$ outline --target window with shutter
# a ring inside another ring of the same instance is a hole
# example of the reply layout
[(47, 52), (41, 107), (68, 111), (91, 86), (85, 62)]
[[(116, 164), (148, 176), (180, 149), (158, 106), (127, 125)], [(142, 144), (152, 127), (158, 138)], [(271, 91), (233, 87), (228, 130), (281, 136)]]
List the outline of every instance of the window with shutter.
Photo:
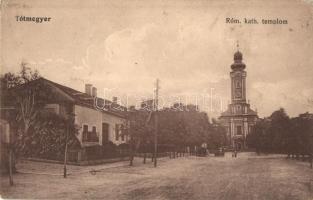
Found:
[(118, 141), (119, 139), (119, 126), (117, 123), (115, 126), (115, 140)]
[(85, 141), (89, 140), (88, 139), (88, 125), (83, 125), (83, 136), (82, 140)]
[(124, 130), (123, 132), (124, 128), (123, 124), (121, 124), (121, 140), (124, 141), (125, 139)]

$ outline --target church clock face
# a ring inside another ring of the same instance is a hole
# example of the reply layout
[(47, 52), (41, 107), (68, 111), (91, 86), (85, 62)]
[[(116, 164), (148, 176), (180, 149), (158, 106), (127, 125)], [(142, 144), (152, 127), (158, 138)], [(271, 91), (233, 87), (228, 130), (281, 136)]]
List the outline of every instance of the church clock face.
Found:
[(236, 89), (235, 92), (235, 97), (237, 98), (241, 98), (242, 94), (242, 93), (241, 89)]

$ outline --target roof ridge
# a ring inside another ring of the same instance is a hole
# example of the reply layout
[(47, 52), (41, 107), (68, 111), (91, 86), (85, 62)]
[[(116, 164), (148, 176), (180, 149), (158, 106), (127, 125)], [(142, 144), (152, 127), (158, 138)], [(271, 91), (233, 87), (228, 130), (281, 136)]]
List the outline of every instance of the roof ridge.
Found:
[[(90, 98), (91, 99), (95, 97), (92, 97), (93, 96), (86, 94), (88, 93), (81, 92), (72, 88), (68, 87), (58, 83), (52, 81), (42, 77), (39, 77), (42, 79), (54, 85), (63, 91), (67, 94), (74, 98), (74, 99), (78, 98), (78, 97), (80, 94), (88, 96), (86, 98), (84, 97), (80, 97), (81, 99), (85, 99), (85, 100)], [(113, 104), (113, 101), (111, 101), (107, 99), (100, 97), (96, 97), (99, 100), (103, 100), (104, 102), (104, 104), (109, 103)], [(67, 89), (72, 91), (76, 93), (76, 94), (71, 93), (67, 91), (64, 91), (64, 89)], [(125, 106), (118, 104), (116, 105), (126, 108)]]
[[(98, 97), (94, 97), (85, 93), (63, 85), (50, 80), (45, 78), (41, 76), (41, 77), (23, 84), (13, 87), (16, 89), (20, 89), (18, 88), (30, 86), (39, 83), (44, 85), (44, 83), (53, 87), (61, 91), (66, 95), (73, 99), (77, 105), (82, 105), (82, 106), (91, 108), (96, 109), (94, 105), (93, 98), (97, 98), (98, 103), (105, 105), (111, 104), (115, 104), (117, 107), (121, 107), (122, 109), (126, 111), (127, 109), (126, 107), (120, 104), (116, 104), (109, 100), (104, 98)], [(121, 117), (126, 117), (119, 112), (120, 110), (113, 106), (111, 110), (104, 111)]]

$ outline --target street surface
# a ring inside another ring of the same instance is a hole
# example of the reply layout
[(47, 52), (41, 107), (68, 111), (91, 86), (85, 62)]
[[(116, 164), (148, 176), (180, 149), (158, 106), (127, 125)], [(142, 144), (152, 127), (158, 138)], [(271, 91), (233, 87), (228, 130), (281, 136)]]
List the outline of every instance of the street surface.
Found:
[(313, 194), (310, 190), (309, 182), (313, 177), (313, 170), (309, 168), (308, 163), (288, 159), (280, 155), (269, 155), (257, 156), (253, 153), (239, 153), (237, 158), (232, 158), (229, 153), (224, 157), (182, 157), (175, 159), (163, 158), (159, 160), (158, 167), (154, 168), (149, 158), (144, 166), (141, 158), (136, 158), (133, 167), (128, 166), (128, 162), (122, 162), (93, 166), (69, 166), (69, 174), (65, 180), (62, 175), (63, 165), (24, 161), (18, 164), (19, 173), (14, 176), (14, 186), (9, 188), (8, 177), (1, 177), (1, 198), (12, 198), (69, 199), (116, 199), (129, 200), (133, 199), (144, 200), (157, 199), (164, 200), (169, 199), (186, 200), (195, 199), (242, 200), (246, 199), (257, 200), (313, 200)]

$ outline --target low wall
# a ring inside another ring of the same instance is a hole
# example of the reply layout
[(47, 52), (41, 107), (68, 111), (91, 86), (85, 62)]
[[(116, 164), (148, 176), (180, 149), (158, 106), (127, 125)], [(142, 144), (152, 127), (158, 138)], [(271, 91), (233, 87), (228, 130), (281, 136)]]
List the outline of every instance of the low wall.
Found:
[[(72, 161), (67, 162), (67, 164), (72, 165), (84, 166), (89, 165), (96, 165), (110, 163), (118, 162), (123, 161), (129, 161), (129, 157), (128, 156), (126, 157), (113, 158), (107, 159), (89, 160), (82, 161), (78, 162), (70, 162)], [(53, 160), (44, 159), (36, 158), (23, 158), (21, 159), (32, 161), (39, 162), (52, 163), (61, 164), (65, 163), (63, 161)]]
[[(146, 154), (146, 158), (151, 158), (153, 157), (153, 153), (137, 153), (134, 155), (137, 157), (144, 157), (145, 155)], [(173, 152), (162, 152), (164, 153), (159, 153), (158, 152), (157, 157), (170, 157), (170, 155), (173, 155)], [(178, 155), (184, 154), (186, 155), (189, 153), (184, 153), (176, 152), (177, 156)]]

